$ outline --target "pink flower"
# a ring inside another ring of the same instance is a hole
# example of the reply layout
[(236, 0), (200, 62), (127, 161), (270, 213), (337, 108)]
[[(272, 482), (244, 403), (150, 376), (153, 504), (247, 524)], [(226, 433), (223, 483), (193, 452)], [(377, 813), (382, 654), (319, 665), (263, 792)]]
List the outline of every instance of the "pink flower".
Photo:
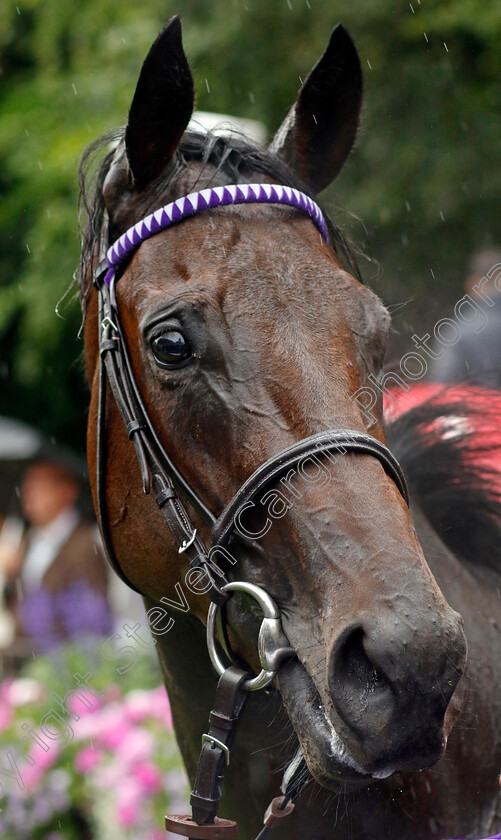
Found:
[(123, 766), (116, 763), (109, 765), (105, 764), (105, 765), (97, 767), (95, 772), (94, 781), (97, 788), (107, 790), (113, 790), (120, 789), (126, 778), (126, 772)]
[(10, 683), (7, 691), (6, 700), (13, 706), (21, 706), (32, 703), (40, 702), (44, 700), (47, 692), (44, 686), (33, 678), (23, 677), (15, 680)]
[(119, 789), (117, 800), (117, 810), (116, 814), (119, 825), (126, 827), (134, 826), (139, 820), (142, 814), (142, 799), (141, 792), (134, 779), (129, 778), (124, 780)]
[(4, 702), (10, 706), (10, 688), (15, 681), (16, 680), (12, 677), (5, 679), (1, 681), (0, 686), (0, 700)]
[(162, 776), (157, 767), (150, 763), (142, 762), (134, 768), (134, 775), (145, 791), (149, 793), (155, 793), (161, 790), (162, 786)]
[(93, 738), (99, 738), (103, 730), (103, 726), (99, 714), (94, 715), (87, 715), (76, 722), (72, 722), (72, 727), (74, 730), (76, 741), (84, 741)]
[[(87, 740), (88, 738), (103, 739), (103, 743), (107, 743), (107, 736), (111, 732), (120, 724), (123, 713), (120, 705), (115, 703), (101, 709), (87, 710), (90, 712), (74, 724), (75, 735), (78, 740)], [(115, 743), (111, 735), (109, 746), (114, 747)]]
[(171, 730), (173, 725), (172, 722), (172, 716), (169, 701), (165, 687), (162, 685), (150, 692), (150, 713), (167, 729)]
[(128, 742), (130, 735), (131, 729), (130, 725), (119, 719), (110, 725), (100, 733), (102, 743), (109, 748), (114, 749), (118, 749)]
[(140, 809), (137, 802), (131, 800), (126, 801), (121, 801), (117, 806), (117, 818), (118, 824), (124, 827), (133, 827), (138, 821), (140, 813)]
[(146, 730), (132, 729), (128, 729), (122, 741), (116, 746), (121, 759), (125, 761), (129, 765), (147, 760), (150, 758), (154, 750), (155, 740), (152, 734)]
[(125, 707), (128, 713), (129, 719), (134, 722), (141, 722), (151, 714), (151, 693), (143, 690), (133, 690), (125, 697)]
[(89, 746), (84, 748), (76, 755), (75, 762), (75, 767), (78, 772), (84, 774), (90, 771), (100, 762), (101, 756), (99, 751)]
[(105, 702), (102, 696), (96, 696), (82, 686), (78, 690), (78, 694), (83, 696), (87, 702), (82, 702), (79, 698), (73, 702), (72, 707), (80, 717), (98, 712), (103, 706)]
[(4, 702), (0, 698), (0, 731), (3, 731), (8, 728), (13, 718), (13, 714), (11, 708)]
[(23, 766), (19, 768), (19, 773), (28, 791), (33, 791), (38, 787), (45, 774), (45, 769), (40, 764), (36, 763), (35, 765), (27, 765), (23, 764)]
[(19, 767), (20, 775), (28, 790), (32, 790), (36, 788), (46, 773), (56, 762), (58, 758), (60, 750), (55, 742), (51, 741), (47, 752), (36, 743), (30, 754), (30, 758), (35, 762), (33, 765), (23, 762)]
[[(41, 767), (46, 768), (52, 767), (58, 758), (59, 757), (60, 749), (59, 743), (49, 739), (45, 739), (46, 744), (50, 747), (47, 751), (36, 745), (32, 753), (32, 756)], [(43, 737), (40, 732), (41, 737)]]

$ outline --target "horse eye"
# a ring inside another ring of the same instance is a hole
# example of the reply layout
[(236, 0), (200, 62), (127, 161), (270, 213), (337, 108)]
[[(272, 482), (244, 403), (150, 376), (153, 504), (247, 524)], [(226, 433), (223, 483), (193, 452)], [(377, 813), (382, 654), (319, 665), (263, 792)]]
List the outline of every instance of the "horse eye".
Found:
[(160, 366), (169, 367), (175, 366), (188, 359), (191, 355), (191, 350), (183, 334), (175, 330), (169, 330), (154, 337), (151, 342), (152, 351), (156, 361)]

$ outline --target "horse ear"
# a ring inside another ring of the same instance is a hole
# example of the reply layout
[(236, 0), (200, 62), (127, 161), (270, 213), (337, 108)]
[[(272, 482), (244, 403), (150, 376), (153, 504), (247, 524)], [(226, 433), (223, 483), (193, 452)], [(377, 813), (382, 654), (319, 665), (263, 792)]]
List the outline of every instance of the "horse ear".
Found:
[(326, 51), (311, 71), (300, 89), (297, 100), (276, 135), (269, 150), (285, 160), (301, 180), (316, 192), (321, 191), (331, 182), (340, 170), (353, 145), (359, 121), (362, 96), (362, 73), (358, 53), (350, 36), (342, 26), (338, 25), (333, 30)]
[(125, 134), (126, 152), (135, 186), (142, 189), (160, 174), (172, 157), (192, 115), (194, 104), (194, 92), (192, 75), (182, 45), (180, 18), (176, 16), (171, 18), (153, 44), (143, 64), (131, 106)]

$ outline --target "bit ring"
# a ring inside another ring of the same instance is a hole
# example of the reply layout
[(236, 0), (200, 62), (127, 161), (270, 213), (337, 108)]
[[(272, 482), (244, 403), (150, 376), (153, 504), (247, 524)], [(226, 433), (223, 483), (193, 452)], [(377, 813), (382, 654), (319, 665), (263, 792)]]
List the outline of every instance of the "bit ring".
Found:
[[(241, 687), (248, 691), (255, 691), (266, 687), (275, 677), (282, 660), (286, 657), (294, 654), (282, 629), (279, 609), (269, 594), (259, 586), (245, 581), (232, 581), (221, 587), (223, 591), (241, 591), (251, 596), (257, 601), (264, 613), (258, 638), (258, 651), (262, 669), (258, 675), (244, 682)], [(227, 668), (219, 655), (215, 641), (215, 627), (218, 605), (211, 603), (208, 610), (206, 634), (208, 651), (212, 664), (220, 677)], [(232, 664), (236, 664), (235, 660), (231, 660)]]

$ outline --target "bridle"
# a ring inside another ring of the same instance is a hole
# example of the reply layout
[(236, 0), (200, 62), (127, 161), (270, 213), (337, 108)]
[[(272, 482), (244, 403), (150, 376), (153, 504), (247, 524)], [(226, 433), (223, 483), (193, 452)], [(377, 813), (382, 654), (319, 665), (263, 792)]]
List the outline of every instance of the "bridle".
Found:
[[(224, 571), (210, 559), (215, 549), (223, 553), (236, 533), (246, 539), (240, 523), (241, 513), (252, 505), (258, 493), (290, 469), (304, 463), (313, 456), (329, 457), (334, 453), (356, 452), (377, 458), (408, 504), (408, 495), (404, 476), (396, 459), (384, 444), (366, 433), (344, 429), (328, 430), (303, 439), (268, 459), (243, 484), (217, 519), (172, 462), (153, 426), (134, 376), (120, 319), (115, 290), (118, 271), (144, 240), (195, 214), (222, 206), (249, 203), (274, 203), (296, 208), (310, 217), (324, 241), (328, 243), (328, 229), (322, 212), (316, 203), (304, 193), (286, 186), (266, 184), (240, 184), (204, 190), (184, 196), (149, 215), (130, 228), (111, 246), (95, 272), (94, 281), (99, 293), (99, 392), (97, 416), (97, 464), (96, 468), (97, 512), (105, 549), (112, 567), (128, 586), (138, 591), (123, 571), (113, 549), (106, 511), (106, 379), (136, 452), (144, 493), (152, 494), (178, 546), (179, 553), (185, 555), (191, 569), (201, 571), (207, 579), (207, 588), (204, 592), (211, 600), (207, 624), (207, 644), (212, 663), (220, 676), (208, 733), (204, 734), (194, 789), (191, 795), (192, 816), (166, 816), (166, 826), (169, 831), (195, 840), (236, 837), (237, 823), (217, 818), (223, 775), (229, 763), (231, 746), (250, 691), (266, 687), (275, 677), (283, 662), (295, 654), (282, 630), (279, 611), (271, 596), (260, 587), (244, 581), (228, 581)], [(242, 591), (257, 600), (264, 614), (258, 639), (258, 647), (262, 671), (258, 676), (249, 677), (249, 669), (232, 660), (222, 612), (227, 601), (235, 590)], [(300, 748), (284, 773), (281, 796), (275, 798), (269, 806), (259, 838), (264, 838), (277, 820), (289, 814), (310, 777)], [(212, 550), (208, 552), (192, 523), (181, 496), (212, 530)], [(221, 643), (231, 662), (229, 666), (222, 660), (215, 643), (216, 622), (219, 630)]]

